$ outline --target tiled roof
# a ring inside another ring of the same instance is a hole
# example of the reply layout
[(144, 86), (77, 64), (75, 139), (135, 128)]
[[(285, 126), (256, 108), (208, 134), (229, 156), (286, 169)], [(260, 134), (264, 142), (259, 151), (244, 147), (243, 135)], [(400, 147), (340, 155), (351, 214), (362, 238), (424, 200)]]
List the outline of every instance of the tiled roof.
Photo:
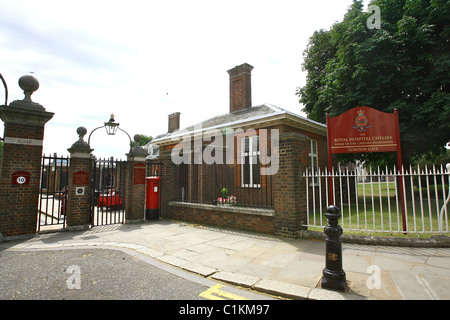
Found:
[(292, 117), (300, 119), (309, 123), (314, 126), (326, 128), (325, 125), (306, 118), (270, 104), (262, 104), (264, 105), (255, 106), (231, 113), (222, 114), (201, 122), (199, 123), (171, 133), (164, 133), (154, 138), (151, 143), (157, 144), (159, 141), (178, 136), (182, 136), (194, 132), (195, 129), (200, 128), (203, 130), (215, 128), (219, 128), (229, 126), (233, 126), (256, 120), (263, 120), (264, 118), (271, 117), (278, 115), (289, 115)]

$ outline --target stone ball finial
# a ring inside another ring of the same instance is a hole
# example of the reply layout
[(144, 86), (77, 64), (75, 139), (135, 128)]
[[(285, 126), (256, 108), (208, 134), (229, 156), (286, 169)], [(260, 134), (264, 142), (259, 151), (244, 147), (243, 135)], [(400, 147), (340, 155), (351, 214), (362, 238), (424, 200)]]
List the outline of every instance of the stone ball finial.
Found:
[(144, 157), (148, 155), (148, 150), (140, 146), (140, 142), (142, 139), (142, 135), (138, 134), (134, 135), (135, 146), (132, 148), (131, 153), (132, 155), (137, 156), (142, 156)]
[(142, 136), (140, 134), (136, 134), (135, 136), (134, 134), (134, 140), (136, 143), (136, 145), (139, 145), (139, 143), (142, 139)]
[(78, 127), (77, 129), (77, 133), (79, 136), (80, 140), (83, 140), (83, 138), (86, 134), (87, 133), (87, 129), (84, 127)]
[(24, 92), (25, 96), (24, 100), (31, 101), (31, 96), (39, 87), (39, 82), (34, 76), (30, 75), (25, 75), (20, 78), (18, 82), (20, 87)]
[(67, 149), (71, 152), (77, 151), (80, 152), (90, 152), (92, 151), (86, 141), (84, 141), (84, 136), (86, 135), (87, 131), (87, 129), (86, 128), (81, 126), (77, 128), (77, 133), (79, 136), (79, 140), (74, 143), (70, 149)]

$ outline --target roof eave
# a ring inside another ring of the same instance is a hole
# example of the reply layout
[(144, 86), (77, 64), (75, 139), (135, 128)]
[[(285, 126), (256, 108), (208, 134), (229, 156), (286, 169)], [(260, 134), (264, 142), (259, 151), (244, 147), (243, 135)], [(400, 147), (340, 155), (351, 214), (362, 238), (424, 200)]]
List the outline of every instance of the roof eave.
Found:
[(301, 117), (287, 111), (279, 112), (271, 114), (222, 124), (215, 126), (204, 128), (199, 128), (198, 130), (188, 131), (179, 131), (167, 137), (152, 140), (152, 143), (160, 146), (169, 145), (179, 142), (185, 137), (188, 136), (192, 139), (200, 138), (205, 131), (242, 128), (255, 127), (259, 127), (263, 124), (267, 125), (281, 124), (286, 121), (292, 123), (292, 126), (298, 127), (301, 129), (309, 131), (321, 135), (326, 136), (327, 132), (326, 125)]

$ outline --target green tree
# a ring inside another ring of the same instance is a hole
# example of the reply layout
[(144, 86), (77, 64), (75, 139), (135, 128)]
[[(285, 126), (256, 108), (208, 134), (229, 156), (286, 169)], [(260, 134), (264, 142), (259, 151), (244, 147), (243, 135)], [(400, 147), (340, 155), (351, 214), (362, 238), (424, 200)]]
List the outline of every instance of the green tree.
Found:
[[(139, 143), (140, 146), (144, 146), (148, 143), (153, 139), (152, 136), (146, 136), (148, 135), (139, 134), (141, 135), (141, 139)], [(131, 147), (134, 147), (136, 143), (137, 142), (133, 141), (132, 140)]]
[[(307, 84), (296, 92), (304, 106), (303, 110), (310, 119), (325, 123), (327, 112), (332, 117), (358, 106), (368, 106), (384, 112), (391, 112), (398, 108), (404, 162), (409, 163), (411, 156), (431, 152), (440, 153), (449, 139), (450, 131), (450, 28), (450, 2), (445, 0), (375, 0), (370, 3), (379, 7), (381, 15), (381, 24), (379, 29), (368, 29), (367, 22), (372, 13), (363, 11), (362, 1), (354, 0), (342, 21), (333, 25), (330, 30), (316, 31), (312, 36), (304, 53), (303, 71), (307, 71)], [(380, 154), (355, 155), (360, 159), (384, 158)]]

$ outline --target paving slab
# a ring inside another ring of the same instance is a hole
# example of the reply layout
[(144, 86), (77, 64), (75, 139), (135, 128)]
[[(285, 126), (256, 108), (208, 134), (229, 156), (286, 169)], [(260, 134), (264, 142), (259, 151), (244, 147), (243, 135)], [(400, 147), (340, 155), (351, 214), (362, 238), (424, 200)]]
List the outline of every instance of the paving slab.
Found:
[(252, 288), (257, 290), (271, 294), (277, 295), (281, 295), (292, 299), (305, 300), (307, 299), (311, 289), (310, 287), (302, 286), (297, 285), (280, 281), (263, 279), (255, 284)]
[(394, 272), (396, 273), (392, 273), (393, 279), (398, 290), (401, 295), (402, 299), (409, 300), (434, 300), (434, 297), (428, 289), (424, 290), (424, 283), (417, 274), (411, 274), (399, 272)]
[(335, 291), (332, 291), (320, 288), (315, 288), (310, 291), (308, 295), (308, 299), (313, 300), (367, 300), (367, 298), (362, 296), (343, 293)]
[(250, 288), (251, 287), (257, 283), (261, 279), (257, 277), (246, 275), (235, 273), (225, 271), (221, 271), (211, 276), (211, 278), (233, 284)]
[(205, 277), (208, 277), (216, 273), (217, 271), (217, 269), (212, 268), (204, 266), (200, 264), (194, 263), (188, 263), (180, 265), (181, 268), (188, 271), (201, 275)]
[(348, 292), (343, 293), (322, 289), (319, 284), (325, 264), (325, 244), (324, 240), (291, 239), (248, 232), (184, 224), (172, 221), (160, 220), (136, 224), (101, 226), (87, 230), (42, 234), (29, 237), (19, 237), (12, 239), (4, 239), (0, 244), (0, 250), (35, 250), (45, 248), (50, 249), (113, 248), (147, 256), (169, 265), (207, 277), (292, 299), (349, 299), (400, 300), (421, 299), (450, 300), (450, 248), (417, 248), (343, 243), (343, 266), (349, 286)]

